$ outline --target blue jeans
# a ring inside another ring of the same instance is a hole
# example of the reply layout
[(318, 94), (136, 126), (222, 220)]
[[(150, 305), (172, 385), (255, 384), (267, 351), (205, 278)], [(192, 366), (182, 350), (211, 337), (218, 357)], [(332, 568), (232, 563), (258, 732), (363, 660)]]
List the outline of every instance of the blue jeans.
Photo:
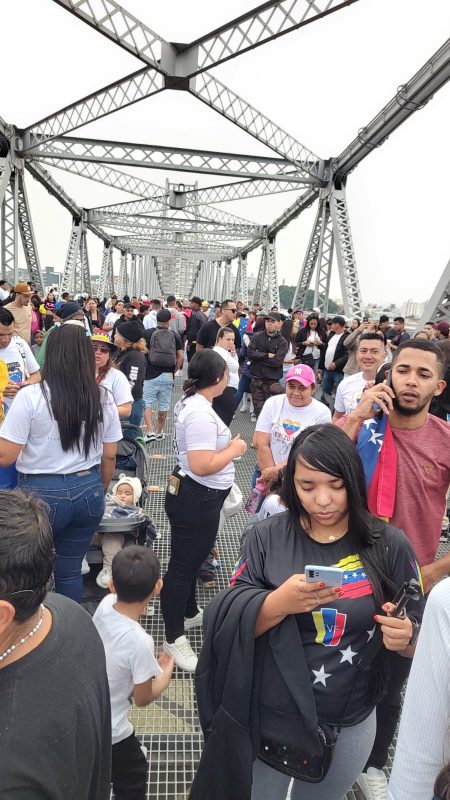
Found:
[(100, 470), (97, 466), (87, 470), (65, 475), (35, 474), (19, 473), (19, 488), (28, 493), (37, 495), (49, 505), (49, 518), (52, 528), (56, 556), (55, 565), (55, 591), (76, 601), (81, 602), (82, 591), (81, 563), (84, 556), (103, 516), (105, 504), (104, 493), (100, 475)]
[[(143, 397), (142, 399), (133, 401), (131, 413), (129, 417), (120, 419), (124, 423), (129, 423), (139, 427), (142, 425), (145, 405)], [(134, 439), (141, 435), (141, 431), (135, 433), (134, 431), (129, 431), (127, 438)]]
[(324, 369), (321, 386), (322, 390), (321, 400), (326, 404), (330, 406), (331, 404), (331, 396), (334, 388), (336, 390), (343, 379), (345, 373), (333, 370)]
[(241, 374), (235, 399), (235, 409), (237, 410), (241, 402), (244, 393), (250, 393), (251, 389), (250, 390), (251, 375)]

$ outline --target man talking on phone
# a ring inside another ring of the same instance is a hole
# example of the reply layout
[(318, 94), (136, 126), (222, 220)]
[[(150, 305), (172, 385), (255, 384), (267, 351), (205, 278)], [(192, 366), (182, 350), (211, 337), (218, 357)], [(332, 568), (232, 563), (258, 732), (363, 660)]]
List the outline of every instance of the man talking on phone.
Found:
[[(440, 348), (430, 342), (415, 339), (406, 341), (394, 351), (389, 382), (375, 385), (365, 391), (355, 409), (336, 423), (355, 441), (364, 423), (368, 424), (380, 411), (388, 415), (397, 457), (397, 470), (393, 514), (389, 522), (404, 531), (413, 546), (421, 569), (425, 593), (429, 592), (434, 584), (450, 573), (450, 553), (435, 559), (440, 537), (441, 522), (446, 503), (446, 494), (450, 481), (450, 424), (429, 414), (430, 401), (442, 393), (446, 384), (444, 380), (445, 358)], [(401, 704), (401, 689), (409, 673), (412, 661), (390, 652), (389, 679), (385, 696), (377, 708), (377, 733), (373, 749), (366, 766), (358, 781), (366, 800), (387, 800), (387, 782), (383, 770), (399, 717)]]

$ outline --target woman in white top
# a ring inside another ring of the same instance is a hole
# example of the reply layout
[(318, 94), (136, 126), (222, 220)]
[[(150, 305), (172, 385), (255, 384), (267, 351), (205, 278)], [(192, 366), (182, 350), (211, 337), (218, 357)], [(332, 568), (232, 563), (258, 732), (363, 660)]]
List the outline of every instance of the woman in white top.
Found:
[(308, 315), (306, 326), (299, 331), (296, 337), (296, 342), (298, 346), (298, 354), (302, 361), (313, 369), (317, 375), (321, 350), (324, 344), (324, 338), (319, 326), (320, 321), (317, 315)]
[(19, 474), (19, 488), (26, 492), (36, 494), (48, 504), (56, 554), (55, 571), (55, 590), (79, 602), (82, 598), (81, 561), (104, 513), (104, 496), (115, 467), (116, 443), (122, 436), (117, 408), (110, 393), (96, 385), (94, 355), (91, 343), (82, 327), (64, 324), (49, 336), (41, 383), (20, 390), (0, 431), (0, 465), (6, 466), (16, 460)]
[(225, 361), (218, 353), (205, 348), (195, 354), (188, 367), (188, 379), (184, 385), (184, 395), (174, 408), (176, 466), (169, 479), (165, 502), (165, 510), (171, 524), (171, 555), (161, 594), (161, 608), (165, 625), (165, 638), (163, 649), (172, 656), (179, 667), (189, 671), (195, 671), (197, 659), (185, 635), (185, 631), (202, 624), (202, 612), (196, 603), (196, 574), (213, 545), (217, 533), (221, 508), (234, 482), (234, 468), (233, 459), (244, 454), (248, 447), (238, 434), (233, 440), (229, 429), (215, 412), (212, 406), (214, 398), (220, 396), (229, 381)]
[(133, 398), (130, 386), (126, 376), (120, 370), (114, 366), (113, 359), (114, 355), (119, 352), (119, 348), (113, 344), (106, 334), (94, 334), (91, 339), (94, 352), (97, 384), (106, 387), (112, 394), (119, 413), (119, 417), (126, 418), (130, 416), (132, 408)]
[(120, 318), (123, 313), (124, 309), (124, 304), (122, 300), (119, 300), (115, 303), (114, 310), (109, 312), (106, 316), (103, 326), (103, 330), (107, 332), (110, 337), (110, 335), (115, 323)]
[(228, 384), (221, 395), (213, 399), (213, 407), (215, 411), (227, 426), (229, 426), (234, 415), (236, 394), (239, 382), (239, 363), (235, 348), (235, 339), (233, 331), (227, 326), (220, 328), (217, 334), (216, 344), (213, 350), (217, 352), (224, 360), (226, 364), (228, 372)]

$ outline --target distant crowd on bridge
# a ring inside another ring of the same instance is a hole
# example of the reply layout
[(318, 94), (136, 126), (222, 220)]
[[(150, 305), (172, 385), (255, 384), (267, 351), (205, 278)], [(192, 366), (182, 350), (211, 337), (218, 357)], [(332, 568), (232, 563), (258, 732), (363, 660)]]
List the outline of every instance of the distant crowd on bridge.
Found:
[[(189, 795), (190, 800), (286, 800), (289, 789), (292, 800), (340, 800), (356, 784), (368, 800), (448, 800), (450, 750), (448, 739), (450, 708), (446, 678), (450, 660), (448, 513), (450, 422), (450, 343), (448, 322), (431, 320), (413, 335), (406, 331), (404, 318), (327, 316), (319, 309), (264, 307), (238, 299), (120, 297), (96, 298), (54, 289), (40, 294), (32, 283), (0, 284), (0, 798), (68, 800), (76, 786), (76, 800), (108, 800), (112, 783), (116, 800), (146, 800), (148, 759), (129, 719), (130, 701), (145, 707), (166, 691), (175, 668), (195, 675), (199, 715), (206, 743)], [(165, 511), (171, 528), (169, 561), (163, 578), (152, 545), (155, 537), (148, 483), (148, 458), (166, 438), (169, 413), (173, 412), (174, 462), (165, 487)], [(244, 502), (248, 517), (228, 589), (216, 591), (221, 529)], [(140, 622), (158, 596), (165, 630), (161, 655)], [(81, 607), (84, 575), (92, 571), (101, 596), (92, 620)], [(390, 782), (385, 769), (401, 710), (401, 693), (410, 673)], [(241, 412), (255, 425), (248, 440), (229, 429), (239, 424)], [(239, 463), (245, 457), (253, 473), (250, 485), (238, 485)], [(214, 594), (205, 610), (196, 603), (199, 581)], [(202, 625), (204, 637), (201, 653), (194, 652), (188, 635)], [(182, 386), (181, 398), (173, 405), (175, 386)], [(92, 552), (100, 553), (98, 572)]]

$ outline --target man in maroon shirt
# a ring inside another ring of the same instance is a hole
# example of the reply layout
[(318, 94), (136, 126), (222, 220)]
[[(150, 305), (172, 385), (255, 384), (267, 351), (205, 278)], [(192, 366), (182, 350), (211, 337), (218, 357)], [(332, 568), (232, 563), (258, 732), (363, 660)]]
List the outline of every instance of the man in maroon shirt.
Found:
[[(390, 522), (403, 530), (413, 546), (421, 568), (425, 592), (450, 572), (450, 554), (434, 560), (439, 543), (441, 524), (450, 478), (450, 424), (428, 413), (432, 398), (441, 394), (446, 385), (444, 380), (445, 360), (439, 348), (430, 342), (415, 339), (406, 341), (394, 351), (391, 369), (391, 388), (384, 383), (366, 389), (356, 409), (348, 416), (342, 418), (337, 422), (354, 441), (364, 421), (375, 416), (379, 408), (388, 415), (397, 453), (397, 476), (394, 512)], [(382, 770), (387, 760), (388, 748), (394, 735), (400, 711), (402, 686), (409, 673), (411, 661), (392, 652), (390, 659), (390, 674), (386, 695), (377, 708), (377, 733), (373, 749), (364, 773), (357, 780), (367, 800), (387, 797), (386, 779)]]

